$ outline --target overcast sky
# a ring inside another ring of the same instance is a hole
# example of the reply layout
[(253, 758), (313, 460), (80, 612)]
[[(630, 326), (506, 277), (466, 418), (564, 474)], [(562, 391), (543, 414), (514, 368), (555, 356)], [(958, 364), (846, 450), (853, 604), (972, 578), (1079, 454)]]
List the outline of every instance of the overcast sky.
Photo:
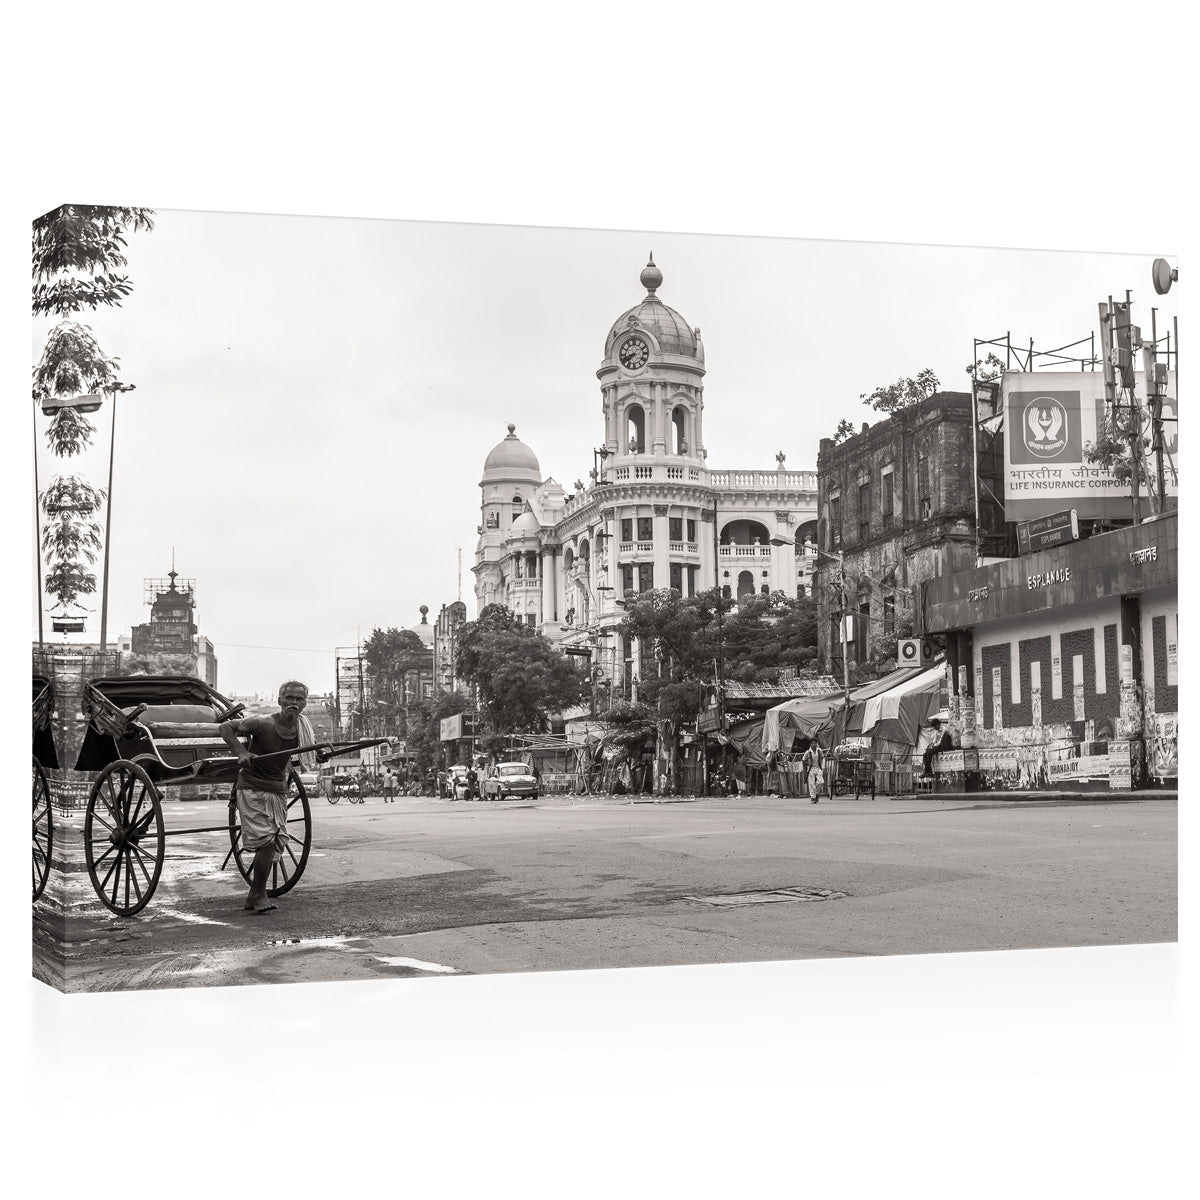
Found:
[[(665, 278), (658, 295), (701, 331), (706, 349), (705, 440), (713, 468), (771, 468), (780, 449), (792, 469), (815, 469), (819, 441), (845, 416), (856, 423), (877, 417), (858, 400), (862, 393), (930, 366), (946, 389), (966, 389), (974, 339), (1003, 337), (1048, 350), (1085, 337), (1096, 327), (1097, 301), (1131, 289), (1143, 327), (1157, 304), (1160, 332), (1168, 326), (1175, 296), (1154, 295), (1147, 256), (1032, 251), (162, 210), (153, 231), (130, 236), (128, 271), (134, 290), (122, 308), (85, 317), (135, 390), (117, 400), (109, 611), (110, 637), (148, 619), (142, 581), (176, 571), (196, 581), (197, 625), (215, 643), (223, 692), (265, 691), (296, 675), (321, 692), (332, 687), (335, 648), (352, 646), (375, 627), (411, 626), (461, 594), (474, 617), (474, 553), (482, 463), (509, 423), (568, 492), (586, 475), (603, 434), (596, 372), (610, 325), (646, 293), (637, 278), (651, 251)], [(105, 484), (111, 412), (104, 409), (92, 450), (69, 467), (41, 452), (41, 480), (67, 468)], [(35, 323), (35, 354), (51, 322)], [(85, 637), (96, 639), (99, 597)]]

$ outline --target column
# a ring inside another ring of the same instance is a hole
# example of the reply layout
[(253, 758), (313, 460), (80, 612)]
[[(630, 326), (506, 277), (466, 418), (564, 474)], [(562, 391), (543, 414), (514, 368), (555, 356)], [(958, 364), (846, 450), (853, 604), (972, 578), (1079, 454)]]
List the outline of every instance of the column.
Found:
[(708, 591), (714, 584), (714, 572), (719, 587), (719, 566), (716, 562), (714, 554), (714, 516), (711, 505), (707, 505), (698, 512), (697, 533), (700, 561), (700, 567), (697, 585), (698, 591)]
[(596, 591), (598, 614), (613, 611), (613, 601), (620, 585), (617, 561), (619, 531), (615, 518), (615, 509), (605, 508), (599, 512), (605, 533), (605, 555), (606, 579), (602, 581), (597, 576), (597, 588), (601, 582), (614, 590), (608, 591)]
[(670, 581), (670, 569), (669, 527), (668, 516), (669, 506), (664, 504), (655, 504), (653, 507), (654, 561), (654, 583), (656, 588), (668, 588)]
[(556, 584), (557, 572), (556, 565), (557, 547), (542, 547), (540, 567), (541, 571), (542, 622), (556, 621), (558, 617), (558, 607), (556, 601)]
[(665, 391), (666, 385), (662, 383), (654, 383), (653, 390), (654, 435), (653, 449), (655, 454), (661, 454), (666, 450), (665, 430)]

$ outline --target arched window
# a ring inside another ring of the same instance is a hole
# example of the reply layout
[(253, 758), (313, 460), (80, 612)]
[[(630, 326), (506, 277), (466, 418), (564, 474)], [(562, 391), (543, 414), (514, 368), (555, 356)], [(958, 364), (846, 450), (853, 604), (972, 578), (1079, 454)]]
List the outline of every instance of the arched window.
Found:
[(806, 553), (805, 547), (810, 544), (813, 551), (818, 544), (818, 530), (816, 521), (809, 521), (800, 525), (795, 536), (795, 550), (797, 555), (802, 555)]
[(680, 455), (688, 454), (689, 450), (687, 436), (687, 410), (682, 406), (676, 406), (672, 414), (673, 440), (673, 453)]
[(569, 573), (573, 567), (574, 561), (574, 554), (571, 548), (567, 547), (564, 551), (563, 560), (564, 573)]
[(766, 526), (757, 521), (746, 519), (737, 519), (726, 523), (721, 529), (720, 544), (747, 545), (753, 545), (756, 540), (761, 544), (765, 545), (769, 543), (770, 533)]
[(579, 557), (586, 563), (590, 557), (590, 545), (588, 540), (585, 538), (580, 541), (579, 548)]
[(626, 434), (628, 453), (646, 452), (645, 418), (645, 414), (640, 405), (632, 404), (626, 410)]
[(522, 514), (524, 507), (524, 503), (520, 495), (518, 494), (513, 496), (512, 505), (512, 516), (514, 520)]
[(739, 601), (745, 596), (754, 594), (754, 578), (752, 572), (748, 571), (743, 571), (738, 574), (737, 595)]

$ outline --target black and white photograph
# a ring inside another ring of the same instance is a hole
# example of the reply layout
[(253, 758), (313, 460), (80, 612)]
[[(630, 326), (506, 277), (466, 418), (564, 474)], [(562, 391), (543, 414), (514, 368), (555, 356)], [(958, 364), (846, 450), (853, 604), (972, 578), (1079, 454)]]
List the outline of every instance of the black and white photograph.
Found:
[[(15, 396), (33, 373), (33, 405), (8, 407), (6, 558), (29, 578), (7, 605), (15, 655), (32, 642), (33, 902), (26, 926), (23, 862), (8, 861), (12, 1178), (90, 1196), (419, 1192), (433, 1196), (1168, 1196), (1186, 1193), (1195, 1038), (1195, 822), (1180, 788), (1191, 492), (1179, 479), (1181, 344), (1193, 322), (1189, 26), (1171, 6), (745, 6), (343, 5), (324, 11), (214, 2), (197, 10), (63, 3), (9, 17), (8, 363)], [(4, 702), (9, 729), (25, 730), (23, 668)]]
[(71, 993), (1173, 942), (1177, 934), (1178, 624), (1177, 267), (1166, 257), (63, 205), (33, 222), (39, 586), (33, 659), (34, 965), (37, 978)]

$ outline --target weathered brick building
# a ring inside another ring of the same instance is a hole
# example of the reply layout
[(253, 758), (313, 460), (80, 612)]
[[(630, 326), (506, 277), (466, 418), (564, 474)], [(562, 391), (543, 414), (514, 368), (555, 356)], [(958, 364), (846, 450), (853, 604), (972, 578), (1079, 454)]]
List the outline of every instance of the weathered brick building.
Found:
[[(963, 392), (940, 392), (838, 444), (822, 438), (818, 459), (818, 550), (843, 558), (849, 614), (848, 649), (852, 663), (864, 663), (880, 645), (888, 654), (895, 635), (922, 634), (921, 585), (944, 574), (975, 566), (976, 556), (971, 396)], [(842, 670), (841, 599), (838, 563), (821, 557), (812, 587), (818, 606), (818, 670), (840, 676)]]

